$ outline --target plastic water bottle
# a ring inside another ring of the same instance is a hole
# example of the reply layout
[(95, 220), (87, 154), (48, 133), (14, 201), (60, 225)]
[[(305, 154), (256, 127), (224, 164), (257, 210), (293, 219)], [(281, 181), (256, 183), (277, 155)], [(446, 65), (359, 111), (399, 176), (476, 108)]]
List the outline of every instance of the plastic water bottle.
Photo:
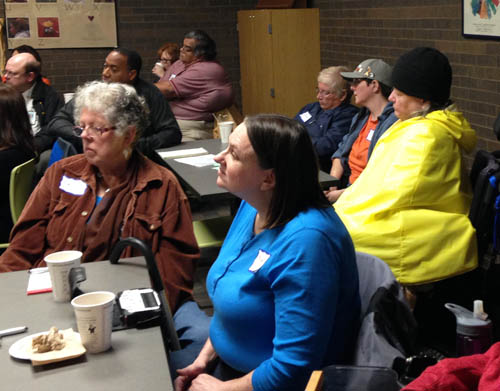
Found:
[(457, 356), (462, 356), (483, 353), (492, 345), (492, 324), (491, 320), (487, 319), (487, 315), (483, 309), (483, 302), (480, 300), (474, 300), (474, 313), (465, 308), (456, 304), (446, 303), (445, 307), (455, 315), (457, 321), (456, 336), (456, 352)]

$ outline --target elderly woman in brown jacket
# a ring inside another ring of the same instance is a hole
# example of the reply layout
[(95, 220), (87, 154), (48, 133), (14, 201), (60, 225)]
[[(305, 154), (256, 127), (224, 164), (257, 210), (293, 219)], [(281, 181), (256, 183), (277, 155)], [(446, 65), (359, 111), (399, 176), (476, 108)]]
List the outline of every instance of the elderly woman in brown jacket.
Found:
[[(147, 106), (132, 87), (123, 84), (98, 82), (89, 82), (77, 90), (75, 98), (75, 134), (82, 138), (84, 153), (59, 161), (49, 168), (29, 199), (18, 222), (12, 230), (10, 244), (7, 250), (0, 258), (0, 271), (10, 271), (27, 269), (44, 265), (43, 256), (56, 251), (77, 249), (83, 252), (82, 263), (108, 259), (114, 244), (121, 238), (132, 236), (143, 240), (152, 247), (173, 312), (186, 299), (190, 297), (193, 281), (194, 260), (200, 255), (193, 231), (191, 213), (187, 199), (174, 175), (166, 169), (153, 163), (134, 149), (135, 142), (147, 124)], [(135, 255), (130, 247), (124, 255), (129, 256)]]

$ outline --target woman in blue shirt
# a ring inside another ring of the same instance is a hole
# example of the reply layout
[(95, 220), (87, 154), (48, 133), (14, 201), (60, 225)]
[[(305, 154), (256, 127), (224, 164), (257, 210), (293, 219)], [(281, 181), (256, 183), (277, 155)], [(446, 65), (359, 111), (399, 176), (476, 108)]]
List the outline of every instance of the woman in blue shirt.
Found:
[[(230, 135), (228, 148), (214, 158), (220, 165), (217, 183), (243, 200), (222, 248), (207, 277), (207, 289), (214, 305), (214, 312), (208, 340), (192, 364), (179, 370), (175, 384), (176, 390), (303, 390), (312, 371), (329, 364), (346, 362), (352, 352), (359, 316), (358, 276), (353, 245), (348, 233), (325, 197), (318, 182), (318, 165), (310, 139), (304, 126), (288, 118), (275, 115), (250, 116)], [(209, 374), (211, 366), (216, 360), (229, 376)]]

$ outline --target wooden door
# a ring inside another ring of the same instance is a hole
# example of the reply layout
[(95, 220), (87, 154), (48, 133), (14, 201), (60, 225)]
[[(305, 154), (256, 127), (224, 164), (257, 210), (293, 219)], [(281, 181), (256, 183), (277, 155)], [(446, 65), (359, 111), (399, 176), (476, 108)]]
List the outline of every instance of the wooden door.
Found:
[(274, 112), (274, 101), (271, 95), (271, 88), (273, 88), (272, 53), (272, 36), (269, 31), (271, 23), (271, 11), (267, 10), (253, 10), (251, 11), (238, 11), (238, 20), (241, 82), (242, 100), (242, 110), (244, 115), (263, 113)]
[(321, 68), (320, 59), (319, 9), (289, 9), (287, 10), (272, 10), (272, 37), (275, 101), (275, 112), (294, 117), (304, 105), (316, 101), (315, 89), (317, 85), (317, 76)]

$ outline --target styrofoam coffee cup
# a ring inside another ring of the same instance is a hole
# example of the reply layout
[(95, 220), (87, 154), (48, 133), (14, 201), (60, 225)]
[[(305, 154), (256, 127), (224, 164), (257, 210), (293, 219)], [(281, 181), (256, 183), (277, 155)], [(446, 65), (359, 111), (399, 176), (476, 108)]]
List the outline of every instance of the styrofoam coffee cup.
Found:
[(232, 130), (233, 130), (234, 122), (232, 121), (222, 121), (224, 122), (219, 122), (219, 130), (221, 141), (221, 143), (226, 144), (228, 143), (229, 136)]
[(69, 272), (71, 268), (80, 266), (80, 262), (82, 257), (82, 252), (71, 250), (66, 251), (59, 251), (45, 256), (44, 261), (46, 262), (50, 276), (52, 285), (52, 292), (54, 300), (58, 302), (69, 302), (71, 298), (71, 293), (69, 281)]
[(98, 291), (81, 295), (73, 299), (71, 303), (74, 309), (77, 323), (77, 327), (83, 344), (89, 353), (98, 353), (103, 352), (109, 349), (111, 345), (112, 322), (113, 306), (115, 298), (115, 293), (104, 291)]

